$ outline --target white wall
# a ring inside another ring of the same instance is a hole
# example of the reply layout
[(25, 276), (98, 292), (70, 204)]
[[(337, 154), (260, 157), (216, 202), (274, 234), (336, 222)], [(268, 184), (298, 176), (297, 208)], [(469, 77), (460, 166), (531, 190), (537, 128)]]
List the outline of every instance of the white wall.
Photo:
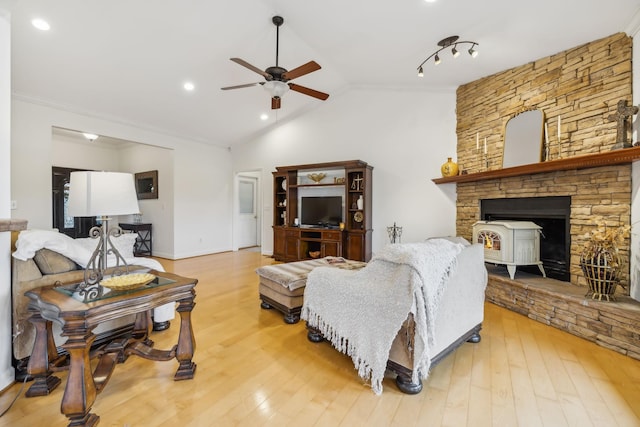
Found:
[(174, 204), (175, 225), (174, 229), (175, 251), (181, 257), (187, 257), (232, 250), (232, 203), (233, 177), (231, 166), (230, 152), (224, 149), (224, 155), (211, 159), (210, 148), (193, 146), (188, 150), (176, 150), (174, 176), (175, 193)]
[(455, 185), (436, 186), (430, 179), (440, 177), (440, 166), (450, 157), (456, 158), (456, 137), (455, 90), (437, 92), (355, 89), (333, 97), (312, 111), (288, 123), (284, 123), (270, 132), (252, 141), (232, 147), (234, 172), (262, 169), (263, 215), (262, 245), (264, 254), (271, 254), (273, 249), (272, 218), (272, 193), (273, 181), (271, 173), (278, 166), (359, 159), (373, 165), (373, 252), (389, 243), (386, 228), (395, 222), (403, 228), (402, 242), (418, 241), (430, 236), (455, 234)]
[[(173, 258), (175, 238), (172, 231), (174, 227), (174, 210), (172, 209), (174, 197), (174, 151), (140, 144), (136, 144), (119, 151), (120, 171), (135, 173), (158, 170), (158, 199), (144, 199), (138, 201), (140, 210), (142, 214), (142, 222), (152, 224), (152, 255), (166, 258)], [(120, 218), (122, 222), (126, 221), (130, 222), (134, 219), (130, 217), (126, 219)]]
[[(6, 219), (11, 217), (10, 204), (10, 173), (11, 169), (10, 158), (11, 86), (11, 73), (10, 50), (11, 42), (10, 33), (10, 16), (7, 10), (0, 4), (0, 218)], [(14, 371), (11, 365), (11, 302), (10, 233), (0, 231), (0, 391), (11, 384), (14, 380)]]
[[(52, 127), (82, 130), (90, 130), (94, 133), (173, 150), (173, 164), (168, 168), (166, 156), (155, 154), (147, 155), (147, 163), (136, 165), (132, 172), (157, 169), (154, 164), (162, 164), (169, 172), (160, 174), (160, 193), (169, 196), (157, 206), (145, 206), (144, 217), (158, 219), (158, 223), (154, 225), (154, 240), (159, 241), (162, 256), (173, 259), (231, 250), (231, 227), (232, 221), (231, 194), (232, 188), (231, 157), (228, 150), (186, 140), (120, 123), (58, 109), (14, 97), (12, 102), (11, 159), (11, 189), (12, 199), (17, 201), (19, 209), (12, 211), (12, 217), (28, 219), (30, 228), (51, 228), (51, 167), (56, 156), (52, 142)], [(156, 216), (152, 209), (159, 209), (163, 211)], [(128, 163), (127, 168), (134, 166)]]
[(90, 144), (84, 143), (80, 143), (60, 135), (52, 133), (52, 166), (71, 168), (119, 172), (123, 172), (120, 168), (120, 151), (112, 146), (106, 146), (97, 141)]

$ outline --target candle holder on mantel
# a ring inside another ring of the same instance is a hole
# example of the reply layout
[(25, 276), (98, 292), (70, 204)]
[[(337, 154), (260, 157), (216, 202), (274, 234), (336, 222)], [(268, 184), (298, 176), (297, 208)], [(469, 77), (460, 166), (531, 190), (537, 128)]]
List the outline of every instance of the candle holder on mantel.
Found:
[(481, 149), (477, 149), (477, 153), (479, 162), (479, 172), (485, 171), (489, 169), (489, 164), (488, 153), (486, 152), (483, 153)]

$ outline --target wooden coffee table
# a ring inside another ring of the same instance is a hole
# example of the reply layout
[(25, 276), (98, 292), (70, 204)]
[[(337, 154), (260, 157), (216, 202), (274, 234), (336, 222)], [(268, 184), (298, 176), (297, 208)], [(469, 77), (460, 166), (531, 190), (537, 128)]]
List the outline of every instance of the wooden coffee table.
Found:
[[(92, 426), (98, 424), (99, 416), (89, 413), (98, 393), (103, 390), (117, 363), (123, 363), (131, 353), (153, 361), (167, 361), (175, 358), (179, 364), (174, 380), (192, 379), (197, 365), (191, 361), (195, 350), (195, 342), (191, 322), (191, 312), (194, 306), (196, 279), (185, 278), (174, 274), (151, 270), (158, 277), (153, 282), (135, 290), (112, 292), (89, 302), (83, 302), (74, 292), (76, 285), (47, 286), (24, 293), (29, 299), (30, 320), (36, 329), (36, 337), (27, 372), (34, 377), (34, 382), (27, 392), (27, 397), (47, 395), (62, 382), (53, 373), (60, 370), (60, 359), (52, 335), (52, 321), (62, 325), (62, 335), (68, 337), (62, 347), (69, 353), (68, 376), (60, 411), (71, 420), (68, 426)], [(153, 349), (153, 342), (148, 339), (151, 327), (150, 309), (172, 302), (178, 302), (177, 310), (180, 315), (180, 326), (178, 342), (171, 350)], [(94, 339), (93, 329), (101, 323), (128, 315), (136, 315), (132, 333), (124, 338), (115, 340), (89, 354)], [(95, 370), (91, 372), (91, 357), (100, 357)]]

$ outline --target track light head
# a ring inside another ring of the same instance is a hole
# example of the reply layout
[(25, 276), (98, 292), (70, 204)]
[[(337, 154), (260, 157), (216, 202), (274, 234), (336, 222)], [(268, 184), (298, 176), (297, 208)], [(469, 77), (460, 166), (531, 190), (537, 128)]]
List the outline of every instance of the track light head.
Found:
[(477, 57), (478, 53), (478, 51), (474, 49), (474, 47), (476, 44), (474, 43), (470, 49), (469, 48), (468, 52), (472, 58), (473, 58)]
[(418, 69), (418, 75), (419, 77), (423, 77), (424, 75), (423, 68), (421, 65)]
[(457, 58), (460, 54), (460, 53), (456, 48), (457, 45), (452, 48), (452, 54), (454, 58)]
[(434, 61), (435, 65), (439, 65), (441, 61), (438, 55), (439, 54), (435, 54), (435, 56)]

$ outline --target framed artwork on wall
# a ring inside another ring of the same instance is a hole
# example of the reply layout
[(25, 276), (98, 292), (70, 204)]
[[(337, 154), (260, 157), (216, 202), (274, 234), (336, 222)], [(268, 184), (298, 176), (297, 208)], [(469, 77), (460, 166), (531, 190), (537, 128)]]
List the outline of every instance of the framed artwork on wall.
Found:
[(145, 199), (158, 199), (158, 171), (154, 169), (153, 171), (143, 172), (135, 174), (135, 183), (138, 200)]

